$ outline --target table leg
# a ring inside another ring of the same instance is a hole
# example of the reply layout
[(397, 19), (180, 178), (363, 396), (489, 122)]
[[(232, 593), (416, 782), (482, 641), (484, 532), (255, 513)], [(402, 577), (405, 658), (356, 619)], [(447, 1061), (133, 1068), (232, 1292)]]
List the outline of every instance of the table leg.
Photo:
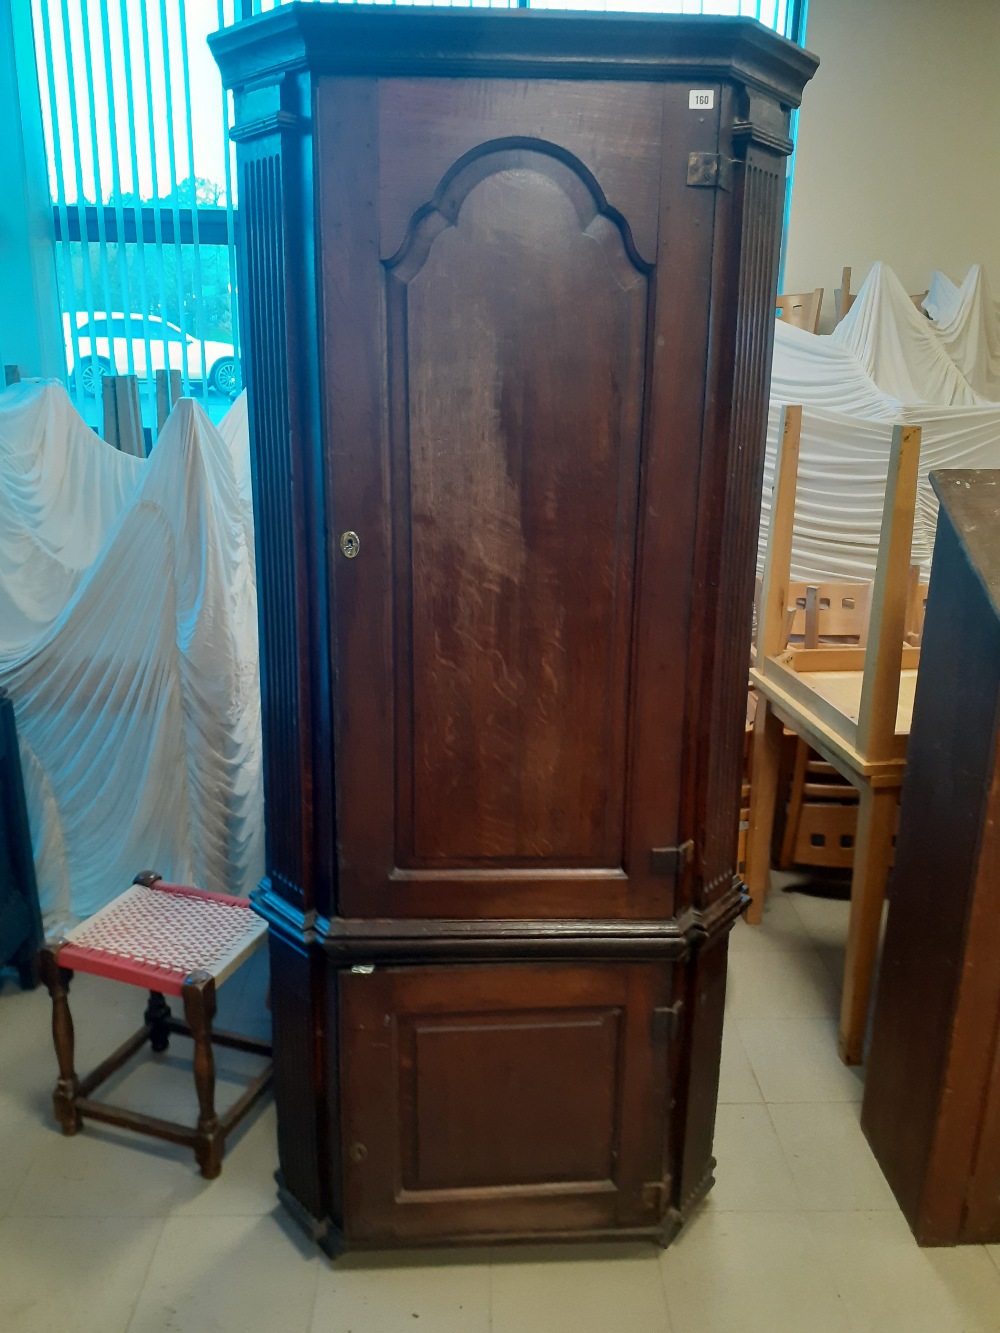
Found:
[(865, 785), (860, 791), (840, 1025), (839, 1050), (844, 1064), (853, 1065), (862, 1063), (864, 1043), (873, 978), (878, 949), (883, 906), (892, 855), (892, 846), (899, 792), (895, 787), (873, 789)]
[(752, 899), (747, 911), (747, 922), (756, 925), (762, 922), (765, 898), (768, 888), (771, 857), (771, 843), (779, 773), (783, 727), (764, 697), (760, 695), (754, 722), (751, 773), (751, 790), (747, 852), (746, 883)]

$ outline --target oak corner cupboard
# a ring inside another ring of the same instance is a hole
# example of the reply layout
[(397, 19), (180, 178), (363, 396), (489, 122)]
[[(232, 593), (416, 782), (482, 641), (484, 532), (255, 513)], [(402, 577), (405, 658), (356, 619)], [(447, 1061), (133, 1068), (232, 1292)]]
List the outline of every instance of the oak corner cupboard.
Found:
[(729, 929), (742, 904), (735, 868), (749, 627), (789, 119), (816, 60), (749, 20), (292, 4), (217, 34), (211, 46), (236, 100), (243, 313), (258, 548), (268, 872), (254, 901), (269, 922), (281, 1196), (324, 1247), (617, 1236), (669, 1238), (710, 1184)]

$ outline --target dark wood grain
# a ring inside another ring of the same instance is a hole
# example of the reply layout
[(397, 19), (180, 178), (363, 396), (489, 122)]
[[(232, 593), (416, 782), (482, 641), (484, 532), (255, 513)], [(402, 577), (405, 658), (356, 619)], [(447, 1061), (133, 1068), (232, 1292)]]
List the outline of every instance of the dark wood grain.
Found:
[(388, 351), (392, 380), (395, 470), (394, 507), (401, 551), (396, 587), (398, 734), (397, 859), (410, 867), (497, 865), (621, 865), (624, 757), (640, 416), (645, 355), (646, 281), (589, 181), (544, 141), (509, 141), (462, 158), (390, 267)]
[(669, 970), (640, 964), (608, 967), (540, 966), (390, 969), (365, 976), (346, 974), (341, 978), (343, 1054), (357, 1075), (345, 1086), (344, 1143), (349, 1239), (369, 1241), (388, 1235), (424, 1240), (462, 1228), (474, 1232), (528, 1233), (544, 1226), (593, 1228), (623, 1223), (655, 1227), (657, 1200), (644, 1201), (642, 1180), (658, 1178), (658, 1145), (649, 1109), (651, 1011), (669, 984)]
[[(271, 926), (281, 1197), (324, 1248), (614, 1235), (668, 1240), (710, 1184), (728, 930), (743, 900), (734, 873), (745, 657), (788, 119), (815, 61), (749, 22), (298, 6), (274, 11), (212, 41), (228, 82), (236, 86), (238, 152), (251, 190), (271, 154), (281, 185), (250, 200), (245, 281), (259, 344), (247, 367), (257, 479), (262, 606), (262, 649), (267, 760), (268, 876), (254, 901)], [(712, 108), (692, 110), (690, 89), (711, 89)]]
[(890, 892), (890, 904), (867, 1069), (861, 1125), (918, 1240), (927, 1245), (1000, 1241), (1000, 918), (996, 869), (1000, 855), (1000, 599), (1000, 472), (931, 474), (941, 500)]

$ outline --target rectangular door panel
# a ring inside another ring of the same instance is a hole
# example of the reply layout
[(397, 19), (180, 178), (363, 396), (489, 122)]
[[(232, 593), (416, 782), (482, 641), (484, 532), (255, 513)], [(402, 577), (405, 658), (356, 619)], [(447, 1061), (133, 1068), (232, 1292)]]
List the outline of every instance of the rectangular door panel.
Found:
[(397, 865), (410, 866), (621, 865), (624, 753), (647, 303), (647, 278), (626, 252), (625, 241), (581, 179), (559, 158), (536, 147), (485, 148), (466, 157), (388, 269), (388, 359), (391, 375), (394, 540), (396, 545)]
[[(688, 147), (713, 147), (719, 130), (713, 115), (690, 121), (678, 87), (552, 86), (546, 111), (529, 83), (449, 80), (436, 101), (418, 81), (348, 79), (321, 83), (316, 114), (321, 183), (328, 482), (336, 533), (357, 532), (361, 542), (355, 559), (334, 551), (338, 909), (347, 916), (638, 917), (671, 914), (675, 884), (649, 853), (677, 844), (684, 707), (683, 674), (698, 440), (671, 402), (681, 391), (658, 361), (669, 353), (703, 368), (708, 329), (702, 320), (682, 346), (683, 312), (669, 303), (711, 281), (711, 235), (712, 191), (683, 190)], [(683, 248), (666, 247), (661, 172), (669, 170), (673, 230), (686, 229)], [(643, 170), (618, 160), (623, 132)]]
[(380, 1235), (444, 1236), (465, 1228), (500, 1234), (554, 1225), (567, 1230), (656, 1224), (660, 1193), (643, 1189), (662, 1175), (666, 1053), (652, 1044), (652, 1012), (669, 994), (671, 969), (648, 964), (616, 965), (513, 965), (385, 969), (367, 975), (340, 973), (345, 1185), (353, 1239), (376, 1241)]

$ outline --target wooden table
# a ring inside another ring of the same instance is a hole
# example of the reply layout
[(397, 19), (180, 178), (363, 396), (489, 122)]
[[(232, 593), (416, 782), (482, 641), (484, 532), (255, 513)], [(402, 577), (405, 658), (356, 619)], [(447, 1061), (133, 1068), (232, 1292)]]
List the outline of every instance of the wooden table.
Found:
[(793, 520), (802, 408), (789, 406), (784, 413), (775, 474), (775, 493), (765, 572), (757, 662), (750, 675), (760, 697), (755, 718), (746, 883), (753, 898), (746, 917), (751, 924), (761, 923), (770, 869), (770, 854), (783, 726), (798, 734), (860, 792), (839, 1042), (841, 1058), (850, 1065), (861, 1060), (885, 891), (892, 854), (897, 805), (904, 770), (919, 650), (904, 646), (907, 588), (920, 444), (919, 428), (896, 426), (893, 435), (868, 641), (865, 647), (788, 649), (784, 641), (786, 591), (790, 576)]

